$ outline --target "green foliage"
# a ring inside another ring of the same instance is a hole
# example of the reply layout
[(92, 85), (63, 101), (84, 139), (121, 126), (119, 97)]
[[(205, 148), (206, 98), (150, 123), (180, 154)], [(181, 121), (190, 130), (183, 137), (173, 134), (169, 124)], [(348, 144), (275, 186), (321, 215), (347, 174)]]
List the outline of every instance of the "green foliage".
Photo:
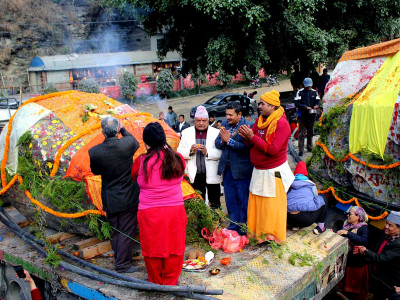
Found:
[(45, 245), (43, 249), (47, 252), (47, 256), (45, 260), (45, 263), (56, 268), (57, 267), (59, 266), (61, 259), (57, 252), (58, 245), (57, 243), (54, 247), (51, 243), (47, 238), (46, 236), (44, 224), (45, 224), (45, 220), (43, 215), (39, 208), (36, 208), (34, 216), (32, 224), (31, 222), (31, 227), (36, 229), (35, 230), (35, 234), (36, 238), (43, 241)]
[(384, 37), (390, 39), (398, 37), (400, 32), (398, 19), (400, 15), (400, 6), (398, 1), (341, 0), (337, 1), (308, 0), (276, 1), (234, 0), (222, 0), (216, 1), (204, 0), (188, 1), (114, 0), (110, 1), (102, 0), (104, 5), (119, 6), (125, 11), (127, 2), (136, 8), (135, 14), (150, 36), (163, 31), (165, 37), (161, 43), (160, 56), (172, 50), (181, 52), (184, 60), (182, 74), (191, 73), (199, 67), (211, 72), (221, 69), (228, 73), (233, 74), (247, 66), (249, 73), (254, 75), (262, 67), (272, 73), (277, 73), (281, 70), (290, 71), (294, 61), (299, 57), (303, 71), (316, 66), (318, 62), (335, 61), (344, 51), (379, 42)]
[(100, 91), (98, 83), (94, 79), (90, 78), (89, 79), (85, 79), (79, 82), (79, 84), (78, 89), (83, 92), (90, 93), (100, 93)]
[(200, 93), (200, 88), (203, 87), (208, 86), (208, 81), (207, 77), (203, 71), (202, 72), (201, 68), (197, 68), (197, 70), (192, 74), (191, 79), (194, 83), (194, 89), (198, 92), (196, 93)]
[(221, 70), (220, 69), (218, 76), (218, 80), (222, 82), (222, 86), (226, 86), (231, 83), (232, 83), (233, 80), (232, 75), (230, 75), (227, 73)]
[(133, 99), (136, 93), (138, 83), (137, 79), (133, 74), (129, 72), (125, 72), (123, 75), (121, 83), (121, 92), (126, 98)]
[(58, 89), (56, 87), (54, 83), (47, 83), (44, 87), (42, 91), (42, 95), (44, 95), (52, 93), (58, 92)]
[[(75, 181), (71, 179), (63, 179), (59, 177), (48, 178), (50, 177), (40, 175), (32, 161), (32, 153), (29, 147), (32, 137), (31, 133), (27, 130), (21, 137), (18, 142), (19, 150), (17, 173), (21, 175), (24, 179), (21, 188), (23, 190), (29, 190), (34, 198), (38, 198), (42, 197), (47, 199), (61, 212), (80, 212), (84, 210), (83, 205), (87, 200), (86, 188), (84, 183)], [(73, 222), (82, 223), (87, 223), (93, 234), (99, 238), (103, 239), (111, 237), (111, 229), (109, 223), (104, 221), (99, 227), (98, 221), (102, 221), (103, 216), (93, 215), (89, 215), (78, 219), (73, 219)], [(65, 227), (65, 220), (61, 219), (61, 225)], [(54, 260), (51, 256), (49, 260)]]
[(347, 111), (348, 107), (344, 104), (340, 105), (338, 105), (330, 109), (328, 113), (324, 114), (322, 118), (322, 126), (319, 126), (319, 122), (314, 126), (318, 126), (319, 136), (320, 134), (320, 140), (326, 145), (329, 134), (333, 132), (338, 128), (342, 127), (343, 125), (342, 118), (341, 118)]
[(162, 93), (164, 93), (172, 91), (174, 86), (174, 79), (171, 70), (167, 69), (163, 69), (158, 76), (157, 81), (157, 87), (156, 85), (157, 92)]
[(211, 231), (220, 224), (220, 218), (210, 207), (206, 205), (203, 199), (197, 198), (185, 200), (185, 207), (188, 221), (186, 233), (186, 242), (191, 243), (201, 242), (205, 240), (200, 234), (202, 228), (205, 228)]

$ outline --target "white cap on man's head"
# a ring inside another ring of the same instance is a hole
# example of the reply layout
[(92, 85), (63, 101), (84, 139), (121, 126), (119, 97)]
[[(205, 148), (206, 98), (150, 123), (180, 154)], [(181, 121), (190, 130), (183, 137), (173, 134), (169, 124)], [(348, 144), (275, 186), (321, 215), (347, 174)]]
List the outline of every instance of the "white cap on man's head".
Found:
[(392, 211), (391, 211), (386, 220), (395, 224), (399, 226), (400, 226), (400, 212)]

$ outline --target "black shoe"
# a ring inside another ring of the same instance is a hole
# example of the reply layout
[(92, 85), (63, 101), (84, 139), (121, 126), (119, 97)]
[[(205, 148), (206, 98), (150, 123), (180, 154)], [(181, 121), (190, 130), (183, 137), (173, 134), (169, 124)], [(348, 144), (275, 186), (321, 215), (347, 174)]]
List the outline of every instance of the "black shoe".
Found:
[(299, 151), (298, 155), (301, 156), (303, 156), (303, 152), (301, 151)]
[(308, 153), (309, 152), (312, 152), (312, 148), (307, 148)]

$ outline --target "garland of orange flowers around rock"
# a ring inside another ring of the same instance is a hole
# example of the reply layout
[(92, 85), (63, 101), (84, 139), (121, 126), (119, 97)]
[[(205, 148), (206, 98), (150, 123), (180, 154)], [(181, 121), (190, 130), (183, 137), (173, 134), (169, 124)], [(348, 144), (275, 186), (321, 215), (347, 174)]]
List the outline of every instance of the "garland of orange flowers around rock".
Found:
[(377, 165), (369, 164), (361, 160), (355, 156), (351, 153), (348, 153), (344, 158), (340, 160), (336, 160), (334, 156), (330, 153), (325, 144), (322, 143), (318, 141), (317, 140), (316, 145), (317, 145), (323, 148), (323, 149), (325, 153), (329, 158), (333, 160), (338, 161), (344, 162), (345, 161), (349, 158), (353, 159), (354, 161), (363, 165), (370, 168), (377, 169), (389, 169), (394, 168), (400, 166), (400, 162), (398, 162), (388, 165)]
[[(88, 210), (78, 213), (63, 213), (55, 211), (52, 209), (44, 205), (37, 200), (32, 197), (31, 193), (27, 190), (25, 190), (25, 193), (32, 203), (38, 206), (43, 210), (46, 212), (59, 217), (66, 218), (77, 218), (85, 216), (89, 214), (92, 214), (103, 215), (105, 214), (98, 210)], [(22, 185), (23, 181), (22, 177), (19, 175), (17, 173), (7, 185), (6, 187), (0, 190), (0, 195), (1, 195), (8, 191), (14, 183), (18, 180), (21, 185)]]
[[(9, 145), (10, 136), (12, 128), (12, 124), (16, 111), (9, 121), (8, 128), (5, 140), (4, 152), (0, 170), (1, 174), (2, 189), (0, 191), (0, 195), (8, 191), (11, 187), (16, 181), (18, 179), (21, 185), (23, 181), (22, 176), (16, 175), (11, 180), (7, 185), (6, 174), (6, 170), (5, 172), (6, 164), (8, 159)], [(95, 214), (102, 215), (103, 213), (98, 210), (88, 210), (78, 213), (72, 213), (74, 214), (56, 212), (50, 208), (45, 206), (41, 203), (32, 197), (30, 192), (25, 189), (25, 193), (31, 202), (35, 204), (45, 211), (56, 216), (67, 218), (78, 218), (84, 216), (88, 214)], [(74, 91), (67, 91), (65, 92), (61, 92), (53, 93), (32, 98), (26, 101), (17, 111), (23, 106), (27, 104), (32, 103), (49, 98), (71, 93)]]
[[(37, 200), (32, 197), (31, 193), (27, 190), (25, 190), (25, 195), (29, 198), (31, 202), (40, 207), (40, 208), (46, 212), (58, 217), (67, 218), (77, 218), (85, 216), (89, 214), (95, 214), (102, 215), (102, 212), (98, 210), (88, 210), (78, 213), (63, 213), (55, 211), (52, 209), (44, 205)], [(20, 183), (22, 186), (23, 181), (22, 177), (18, 175), (15, 176), (17, 176)]]
[[(349, 204), (353, 202), (355, 202), (357, 206), (361, 207), (361, 206), (357, 198), (354, 197), (348, 200), (343, 200), (338, 197), (334, 188), (335, 187), (328, 187), (327, 189), (322, 191), (318, 191), (319, 194), (325, 194), (331, 192), (335, 199), (339, 202), (343, 204)], [(388, 212), (386, 210), (385, 212), (378, 216), (374, 217), (367, 214), (369, 219), (372, 220), (380, 220), (384, 218), (388, 215)]]
[(8, 160), (9, 148), (9, 143), (12, 127), (13, 119), (17, 112), (22, 106), (42, 100), (49, 98), (58, 96), (71, 93), (74, 91), (67, 91), (65, 92), (58, 92), (40, 96), (32, 98), (28, 100), (19, 108), (17, 110), (9, 120), (8, 125), (7, 132), (5, 140), (4, 151), (2, 162), (0, 168), (2, 187), (6, 187), (7, 185), (6, 174), (5, 168), (6, 170), (6, 165)]

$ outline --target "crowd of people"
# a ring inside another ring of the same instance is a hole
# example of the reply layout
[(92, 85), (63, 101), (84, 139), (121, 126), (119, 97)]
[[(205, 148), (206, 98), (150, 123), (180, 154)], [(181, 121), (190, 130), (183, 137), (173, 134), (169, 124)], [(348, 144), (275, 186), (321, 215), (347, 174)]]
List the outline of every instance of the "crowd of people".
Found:
[[(224, 188), (226, 207), (230, 222), (228, 229), (256, 238), (261, 243), (272, 240), (278, 243), (285, 242), (287, 228), (294, 230), (317, 223), (314, 232), (317, 236), (326, 230), (325, 221), (327, 214), (327, 198), (318, 194), (316, 186), (310, 179), (304, 161), (299, 163), (293, 173), (287, 161), (287, 151), (291, 129), (280, 101), (280, 94), (276, 89), (260, 95), (259, 116), (254, 123), (243, 117), (241, 104), (231, 102), (226, 108), (226, 118), (219, 129), (214, 116), (210, 116), (204, 106), (198, 106), (194, 118), (194, 126), (189, 126), (182, 114), (178, 117), (170, 106), (166, 121), (182, 137), (176, 152), (168, 145), (163, 128), (158, 122), (150, 123), (143, 129), (143, 139), (147, 153), (132, 161), (139, 144), (115, 117), (106, 117), (101, 123), (105, 141), (89, 150), (92, 173), (102, 176), (102, 194), (103, 208), (114, 231), (111, 244), (114, 252), (116, 272), (128, 273), (138, 271), (132, 264), (132, 238), (139, 228), (141, 246), (149, 281), (160, 284), (176, 285), (180, 276), (185, 249), (185, 237), (187, 221), (180, 182), (186, 173), (191, 184), (208, 202), (211, 209), (219, 209), (223, 205), (220, 200), (221, 184)], [(397, 292), (396, 286), (400, 284), (400, 213), (392, 212), (386, 220), (385, 237), (374, 252), (364, 247), (368, 245), (367, 213), (360, 207), (352, 207), (348, 213), (348, 218), (339, 234), (349, 239), (351, 247), (344, 286), (344, 290), (365, 299), (369, 277), (371, 291), (387, 297)], [(312, 82), (307, 77), (304, 81), (305, 88), (297, 93), (295, 103), (302, 115), (319, 105), (319, 97), (309, 93)], [(376, 271), (372, 274), (366, 266), (372, 262)], [(306, 124), (308, 118), (303, 118), (304, 127), (311, 126)]]

